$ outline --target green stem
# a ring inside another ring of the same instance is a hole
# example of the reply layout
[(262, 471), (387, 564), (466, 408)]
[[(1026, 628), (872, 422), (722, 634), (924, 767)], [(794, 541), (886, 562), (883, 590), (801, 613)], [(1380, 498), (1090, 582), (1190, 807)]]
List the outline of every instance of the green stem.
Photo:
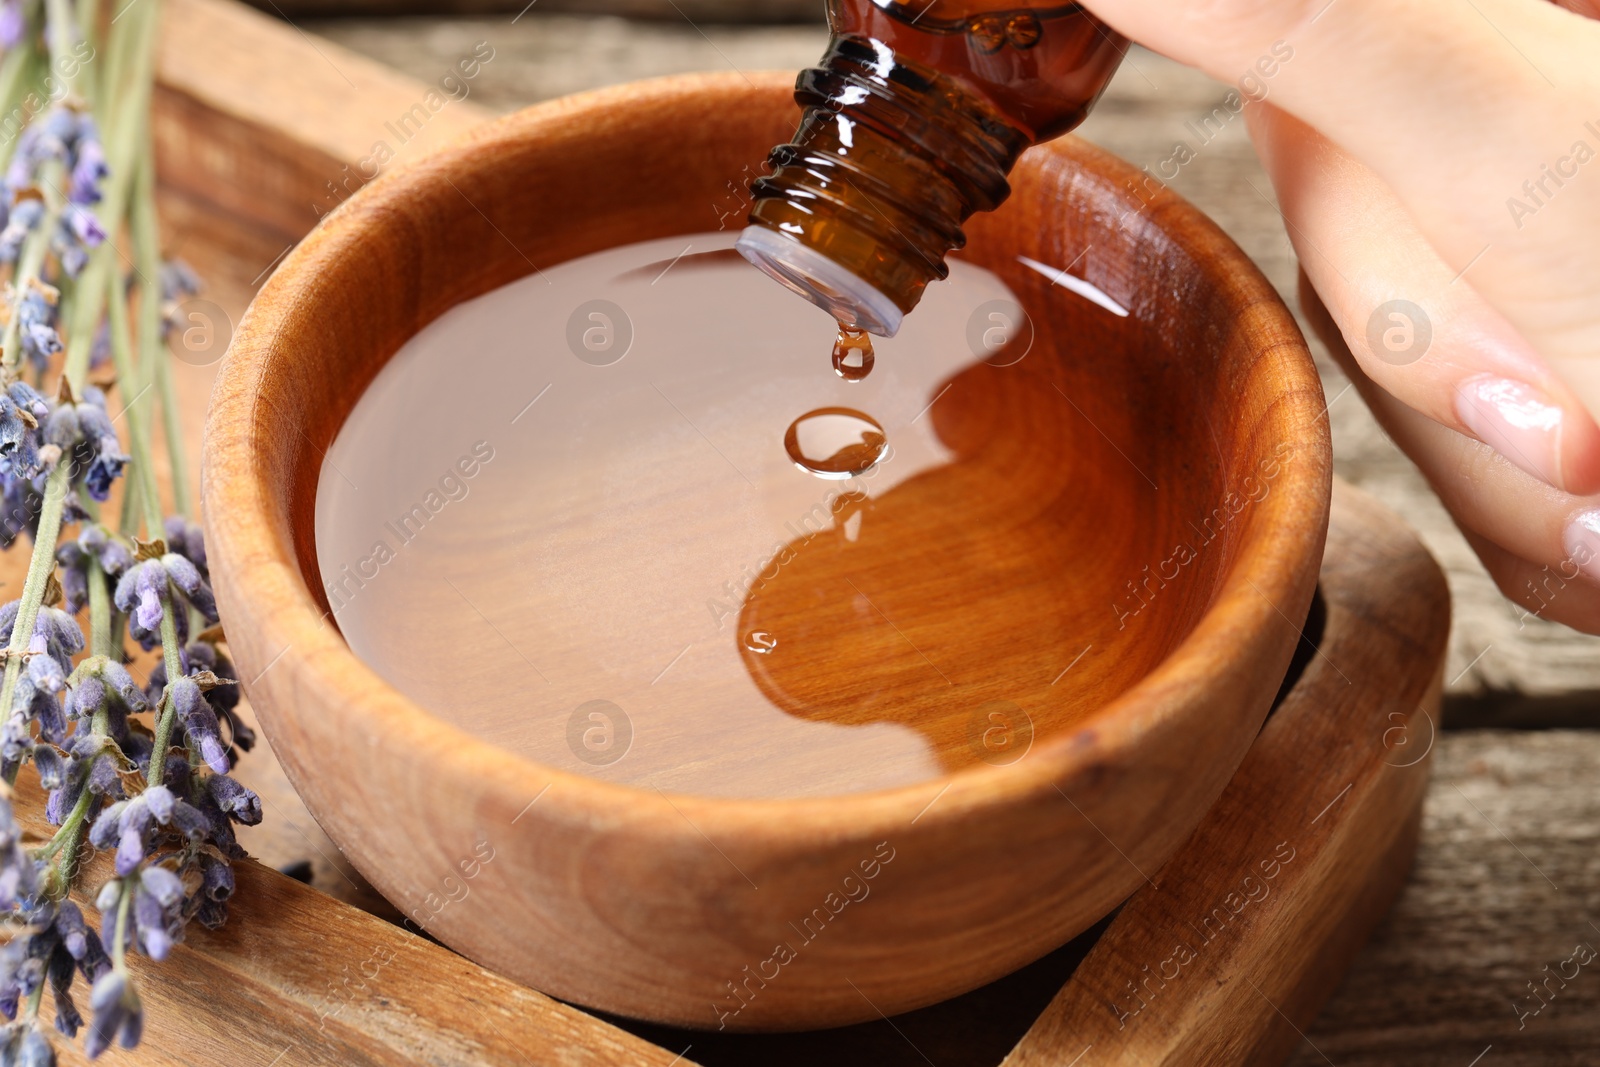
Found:
[(136, 179), (131, 226), (141, 287), (139, 305), (139, 354), (142, 369), (155, 386), (160, 402), (164, 435), (167, 447), (175, 513), (192, 515), (183, 430), (171, 369), (171, 360), (162, 336), (159, 230), (154, 197), (154, 151), (147, 138), (144, 156)]
[(101, 46), (99, 0), (78, 0), (79, 25), (84, 39), (90, 46), (89, 60), (80, 67), (80, 93), (92, 107), (99, 102), (99, 90), (101, 82), (97, 76), (99, 72), (93, 61), (99, 58)]
[[(22, 127), (20, 110), (21, 104), (26, 96), (33, 56), (33, 49), (18, 47), (6, 53), (0, 61), (0, 120), (7, 132), (5, 141), (0, 146), (0, 164), (8, 164)], [(17, 129), (9, 129), (13, 115), (18, 118)]]
[[(106, 154), (111, 172), (99, 210), (100, 222), (108, 234), (116, 235), (126, 216), (144, 117), (148, 113), (154, 59), (153, 36), (159, 15), (159, 4), (152, 0), (135, 5), (123, 21), (113, 28), (113, 74), (120, 77), (126, 69), (126, 85), (120, 80), (107, 83), (110, 120), (107, 124)], [(81, 387), (87, 373), (94, 335), (102, 314), (110, 280), (117, 274), (118, 252), (110, 238), (90, 253), (88, 264), (74, 289), (76, 296), (69, 325), (64, 373), (75, 389)]]
[[(75, 86), (76, 65), (71, 56), (73, 48), (72, 34), (76, 27), (76, 21), (67, 0), (46, 0), (47, 14), (46, 22), (47, 44), (53, 74), (63, 80), (65, 91), (63, 98), (71, 97)], [(74, 71), (74, 77), (67, 77), (64, 71)]]
[(90, 558), (88, 573), (90, 629), (91, 633), (90, 650), (92, 656), (112, 658), (115, 650), (112, 638), (112, 612), (107, 577), (97, 560)]
[[(48, 579), (55, 566), (55, 553), (72, 467), (71, 457), (63, 455), (48, 476), (39, 518), (39, 525), (8, 650), (11, 654), (6, 658), (3, 683), (0, 687), (0, 716), (10, 714), (15, 689), (22, 665), (22, 654), (30, 643)], [(15, 782), (14, 771), (9, 780)]]
[(113, 967), (119, 972), (126, 973), (125, 957), (127, 936), (127, 926), (133, 894), (129, 885), (125, 881), (119, 899), (115, 931), (115, 940), (112, 946)]
[(176, 608), (170, 596), (164, 591), (162, 595), (162, 611), (161, 632), (164, 661), (168, 681), (163, 694), (163, 701), (155, 733), (147, 778), (148, 786), (160, 785), (164, 777), (165, 762), (176, 718), (173, 683), (183, 675), (175, 615)]
[[(125, 414), (128, 421), (132, 463), (129, 477), (138, 479), (138, 493), (144, 505), (147, 541), (162, 537), (163, 529), (159, 493), (150, 453), (150, 438), (146, 431), (144, 413), (138, 404), (138, 394), (126, 401)], [(127, 304), (121, 292), (120, 279), (114, 274), (108, 276), (109, 332), (114, 365), (124, 395), (130, 395), (138, 380), (132, 357)]]
[(88, 827), (88, 816), (94, 795), (86, 783), (73, 809), (47, 845), (35, 854), (36, 859), (50, 861), (51, 867), (45, 878), (43, 894), (48, 900), (63, 900), (71, 891), (81, 857), (83, 839)]

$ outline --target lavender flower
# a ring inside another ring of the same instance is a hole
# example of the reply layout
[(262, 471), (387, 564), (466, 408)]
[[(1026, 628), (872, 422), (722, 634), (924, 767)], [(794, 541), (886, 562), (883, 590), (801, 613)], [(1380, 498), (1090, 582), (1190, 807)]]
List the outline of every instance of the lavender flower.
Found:
[[(119, 801), (125, 798), (120, 774), (125, 770), (133, 770), (133, 765), (110, 738), (83, 731), (72, 739), (65, 760), (54, 748), (37, 746), (33, 757), (41, 773), (41, 784), (51, 790), (47, 803), (46, 816), (53, 825), (61, 825), (76, 806), (87, 788), (92, 798), (86, 816), (92, 820), (107, 800)], [(56, 765), (47, 778), (45, 771), (46, 762)]]
[(200, 885), (185, 905), (186, 910), (206, 928), (217, 929), (225, 923), (227, 918), (227, 903), (235, 891), (235, 879), (230, 863), (202, 852), (199, 858), (201, 877)]
[(69, 193), (69, 200), (76, 204), (87, 205), (98, 203), (102, 197), (101, 185), (110, 173), (96, 123), (90, 115), (82, 115), (79, 119), (76, 139), (74, 144)]
[(194, 677), (185, 676), (172, 683), (172, 697), (175, 710), (184, 728), (187, 743), (199, 745), (199, 753), (207, 765), (218, 774), (226, 774), (231, 768), (226, 751), (221, 742), (217, 717), (211, 706), (205, 699), (200, 686)]
[[(168, 552), (158, 559), (145, 560), (126, 570), (118, 581), (114, 596), (115, 606), (129, 616), (130, 634), (146, 648), (151, 648), (160, 642), (160, 628), (167, 606), (179, 601), (186, 603), (210, 623), (218, 620), (214, 598), (210, 588), (192, 561), (174, 552)], [(187, 623), (184, 612), (177, 611), (174, 618), (181, 641), (187, 636)]]
[(136, 1047), (142, 1034), (142, 1008), (129, 977), (124, 972), (112, 969), (93, 983), (90, 1001), (93, 1018), (85, 1044), (85, 1051), (89, 1058), (96, 1058), (116, 1041), (126, 1048)]
[(36, 864), (23, 847), (21, 831), (15, 823), (13, 810), (8, 797), (0, 797), (0, 907), (11, 910), (37, 895), (38, 883)]
[[(180, 662), (187, 673), (203, 680), (200, 687), (217, 720), (228, 724), (230, 741), (229, 760), (238, 759), (231, 746), (248, 753), (253, 748), (256, 738), (254, 731), (237, 712), (241, 694), (233, 676), (235, 672), (230, 660), (214, 645), (206, 641), (194, 641), (181, 652)], [(146, 692), (151, 705), (159, 705), (163, 697), (167, 678), (164, 662), (158, 662), (151, 671)]]
[(57, 404), (45, 421), (44, 438), (46, 444), (58, 447), (64, 456), (71, 456), (74, 467), (73, 484), (82, 484), (94, 500), (103, 501), (108, 499), (112, 482), (120, 475), (129, 459), (121, 450), (120, 442), (106, 410), (104, 394), (98, 388), (86, 387), (82, 401), (66, 399)]
[(57, 560), (61, 567), (61, 577), (66, 611), (75, 614), (88, 602), (89, 564), (94, 561), (110, 577), (115, 578), (134, 563), (132, 553), (125, 544), (105, 527), (98, 524), (89, 524), (84, 526), (76, 540), (64, 543), (57, 549)]
[(68, 203), (63, 210), (57, 230), (51, 242), (51, 247), (59, 259), (62, 269), (69, 277), (76, 278), (87, 264), (89, 251), (103, 243), (106, 238), (106, 234), (94, 212), (79, 203)]
[[(54, 1049), (49, 1040), (36, 1024), (24, 1022), (11, 1025), (4, 1030), (4, 1036), (0, 1040), (0, 1063), (8, 1067), (55, 1067), (57, 1061)], [(58, 1008), (58, 1027), (61, 1025)], [(76, 1017), (75, 1009), (71, 1014)]]
[(179, 307), (184, 300), (201, 292), (201, 282), (191, 267), (181, 259), (173, 259), (164, 263), (161, 269), (161, 288), (163, 317), (162, 326), (163, 341), (169, 339), (172, 332), (177, 326)]
[[(57, 328), (59, 312), (59, 292), (53, 287), (31, 278), (20, 298), (13, 296), (24, 353), (36, 368), (43, 371), (52, 356), (63, 348)], [(0, 255), (3, 255), (4, 235), (0, 232)], [(37, 417), (43, 417), (45, 413), (39, 412)]]
[(0, 263), (15, 263), (19, 256), (22, 244), (43, 218), (45, 209), (43, 201), (36, 195), (21, 198), (12, 204), (4, 228), (0, 230)]
[(169, 516), (164, 523), (164, 530), (169, 551), (185, 557), (192, 563), (204, 578), (209, 578), (203, 531), (199, 525), (189, 521), (182, 516)]
[(136, 870), (151, 849), (154, 833), (161, 827), (169, 826), (195, 843), (203, 842), (212, 830), (211, 820), (193, 805), (175, 796), (166, 785), (151, 786), (132, 799), (115, 803), (103, 811), (91, 826), (89, 836), (91, 844), (102, 850), (116, 849), (115, 870), (124, 877)]
[(0, 953), (0, 1010), (13, 1019), (19, 1003), (48, 981), (57, 1003), (56, 1028), (71, 1037), (83, 1023), (72, 999), (71, 988), (75, 971), (93, 983), (109, 969), (109, 960), (98, 935), (86, 923), (79, 908), (68, 900), (25, 907), (28, 924)]
[(236, 841), (232, 824), (257, 825), (262, 821), (262, 811), (260, 799), (255, 793), (228, 776), (212, 774), (193, 783), (189, 793), (194, 807), (204, 813), (210, 824), (209, 843), (228, 858), (240, 858), (245, 854)]

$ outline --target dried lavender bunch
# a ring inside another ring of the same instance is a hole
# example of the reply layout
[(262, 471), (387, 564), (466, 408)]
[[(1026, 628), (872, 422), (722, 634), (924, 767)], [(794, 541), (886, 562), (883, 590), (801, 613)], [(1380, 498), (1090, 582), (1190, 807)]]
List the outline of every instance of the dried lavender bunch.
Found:
[[(0, 606), (0, 908), (12, 932), (0, 962), (0, 1064), (53, 1065), (52, 1030), (71, 1039), (85, 1028), (84, 1051), (92, 1059), (116, 1044), (133, 1048), (143, 1032), (143, 1009), (127, 961), (130, 950), (164, 960), (192, 920), (212, 928), (224, 922), (235, 884), (230, 862), (243, 855), (233, 827), (261, 821), (260, 799), (227, 774), (255, 737), (239, 718), (231, 665), (222, 650), (201, 532), (189, 519), (182, 447), (165, 362), (167, 304), (198, 286), (187, 266), (161, 263), (156, 245), (147, 111), (158, 0), (127, 8), (109, 22), (89, 0), (0, 1), (0, 116), (32, 111), (15, 137), (0, 124), (0, 279), (4, 279), (4, 330), (0, 337), (0, 547), (32, 538), (28, 575), (20, 598)], [(125, 404), (126, 443), (108, 411), (107, 388), (135, 398), (152, 391), (161, 401), (176, 515), (166, 515), (149, 460), (154, 423), (136, 401)], [(27, 847), (15, 818), (9, 789), (30, 762), (47, 794), (45, 817), (57, 830), (42, 846)], [(113, 876), (97, 891), (98, 931), (70, 898), (88, 849), (111, 853)], [(138, 266), (131, 283), (124, 279), (106, 235), (128, 230)], [(128, 640), (161, 657), (141, 684)], [(122, 520), (114, 528), (100, 509), (121, 488)], [(112, 366), (115, 381), (90, 384), (89, 368)], [(54, 1020), (40, 1018), (46, 988), (55, 1002)], [(86, 983), (89, 1021), (80, 1012), (77, 979)], [(139, 342), (136, 361), (129, 300), (135, 301)]]

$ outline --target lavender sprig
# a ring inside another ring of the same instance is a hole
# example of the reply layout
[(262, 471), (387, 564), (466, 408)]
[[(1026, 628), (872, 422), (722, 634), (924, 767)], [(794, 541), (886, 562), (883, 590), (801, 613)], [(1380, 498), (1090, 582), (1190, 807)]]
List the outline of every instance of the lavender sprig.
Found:
[[(68, 92), (0, 150), (0, 290), (10, 309), (0, 341), (0, 542), (8, 548), (25, 529), (34, 540), (22, 594), (0, 610), (0, 908), (18, 930), (0, 956), (0, 1064), (54, 1064), (55, 1052), (39, 1010), (47, 987), (56, 1006), (53, 1029), (71, 1038), (82, 1028), (88, 1057), (140, 1040), (145, 1016), (127, 960), (130, 949), (164, 960), (183, 939), (188, 922), (221, 925), (235, 887), (230, 862), (242, 855), (234, 828), (261, 821), (260, 799), (226, 773), (254, 737), (235, 712), (238, 697), (217, 631), (188, 635), (216, 619), (202, 536), (190, 520), (181, 440), (166, 362), (163, 311), (171, 285), (192, 290), (192, 274), (162, 270), (154, 208), (148, 112), (158, 0), (150, 0), (108, 24), (109, 63), (85, 74), (97, 111), (74, 94), (74, 77), (62, 73)], [(42, 68), (65, 72), (84, 41), (78, 11), (66, 0), (45, 0), (42, 26), (37, 4), (0, 1), (0, 108), (13, 108)], [(31, 851), (22, 844), (7, 787), (30, 762), (48, 795), (44, 816), (56, 829), (49, 841)], [(151, 462), (150, 420), (137, 400), (153, 387), (163, 413), (178, 516), (166, 516)], [(100, 888), (98, 932), (69, 898), (89, 848), (113, 853), (114, 877)], [(105, 391), (86, 380), (102, 321), (103, 343), (124, 399), (126, 439), (108, 414)], [(126, 227), (131, 232), (140, 318), (135, 346), (126, 285), (107, 236)], [(121, 634), (161, 654), (146, 686), (135, 681)], [(127, 506), (120, 531), (101, 523), (100, 507), (121, 486)], [(73, 995), (80, 976), (89, 989), (87, 1024)], [(39, 389), (17, 380), (27, 369)], [(87, 611), (88, 640), (76, 619)]]

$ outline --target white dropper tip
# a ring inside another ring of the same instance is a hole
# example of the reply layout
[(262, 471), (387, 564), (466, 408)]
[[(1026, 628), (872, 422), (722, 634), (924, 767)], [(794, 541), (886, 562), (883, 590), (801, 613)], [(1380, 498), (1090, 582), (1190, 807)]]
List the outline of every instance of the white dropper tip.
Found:
[(763, 226), (751, 225), (744, 230), (735, 246), (745, 259), (781, 284), (825, 310), (840, 323), (882, 337), (895, 337), (903, 322), (904, 313), (882, 292), (832, 260), (790, 236)]

